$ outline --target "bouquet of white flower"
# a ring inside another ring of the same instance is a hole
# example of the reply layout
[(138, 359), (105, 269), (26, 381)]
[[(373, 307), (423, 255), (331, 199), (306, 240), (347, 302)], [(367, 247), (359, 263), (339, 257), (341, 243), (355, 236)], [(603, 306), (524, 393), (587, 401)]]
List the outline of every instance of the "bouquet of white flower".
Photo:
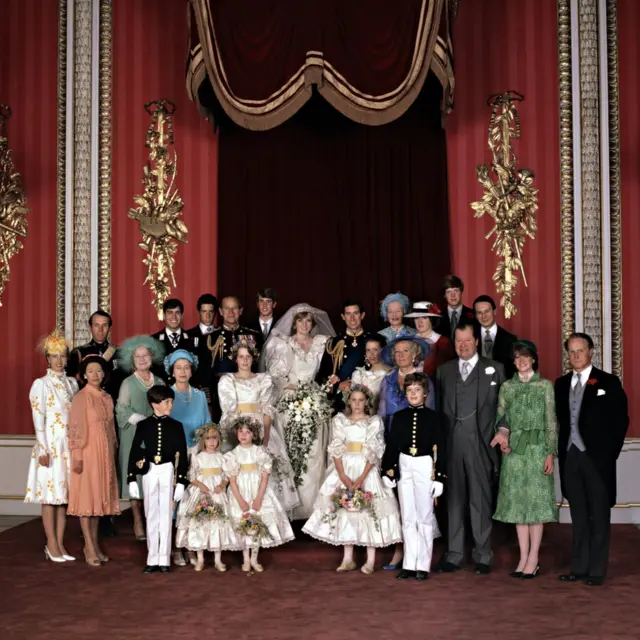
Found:
[(296, 487), (300, 485), (302, 477), (308, 469), (308, 457), (311, 447), (317, 436), (319, 424), (330, 419), (331, 415), (331, 406), (328, 400), (326, 391), (314, 382), (299, 384), (295, 391), (284, 395), (279, 402), (277, 407), (280, 412), (284, 414), (286, 422), (285, 440), (294, 476)]

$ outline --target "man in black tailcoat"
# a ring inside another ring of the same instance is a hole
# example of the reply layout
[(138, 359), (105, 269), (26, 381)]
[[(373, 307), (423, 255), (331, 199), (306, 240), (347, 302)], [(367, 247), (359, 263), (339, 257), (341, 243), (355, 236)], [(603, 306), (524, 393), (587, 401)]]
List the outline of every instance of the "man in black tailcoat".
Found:
[(457, 275), (450, 274), (445, 277), (443, 284), (443, 292), (447, 305), (442, 309), (438, 331), (440, 334), (445, 336), (450, 339), (452, 345), (455, 344), (455, 331), (458, 325), (476, 324), (475, 317), (473, 310), (463, 304), (464, 283)]
[(592, 359), (594, 343), (589, 334), (573, 333), (564, 344), (573, 370), (555, 381), (555, 399), (559, 430), (558, 450), (562, 490), (569, 503), (573, 534), (571, 572), (560, 576), (560, 580), (567, 582), (583, 581), (590, 586), (602, 585), (606, 575), (610, 543), (610, 523), (611, 509), (616, 503), (616, 462), (622, 449), (629, 422), (627, 397), (618, 378), (593, 366)]
[(200, 319), (199, 324), (190, 329), (186, 332), (193, 342), (193, 351), (198, 358), (199, 363), (191, 381), (192, 386), (202, 390), (205, 394), (207, 398), (207, 402), (211, 405), (211, 396), (209, 386), (209, 371), (211, 367), (211, 353), (207, 347), (207, 338), (216, 329), (215, 322), (219, 307), (217, 298), (212, 293), (205, 293), (200, 296), (197, 301), (197, 309)]

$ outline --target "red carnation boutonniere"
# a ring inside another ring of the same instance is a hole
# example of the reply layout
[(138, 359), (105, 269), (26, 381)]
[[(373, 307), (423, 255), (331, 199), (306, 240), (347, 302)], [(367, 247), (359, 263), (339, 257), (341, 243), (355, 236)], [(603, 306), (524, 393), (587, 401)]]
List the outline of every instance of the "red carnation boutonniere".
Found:
[(439, 307), (435, 304), (431, 304), (428, 310), (429, 312), (434, 314), (441, 315), (441, 311)]
[(596, 385), (598, 381), (594, 378), (591, 378), (587, 380), (586, 384), (589, 385)]

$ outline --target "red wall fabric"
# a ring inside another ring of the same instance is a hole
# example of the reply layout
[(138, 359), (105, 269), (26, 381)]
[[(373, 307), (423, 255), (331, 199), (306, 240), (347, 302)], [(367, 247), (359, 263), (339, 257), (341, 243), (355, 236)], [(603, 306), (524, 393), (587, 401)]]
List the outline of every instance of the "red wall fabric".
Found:
[(0, 386), (2, 390), (2, 419), (0, 423), (0, 433), (23, 434), (33, 433), (28, 393), (34, 378), (44, 375), (47, 366), (43, 355), (36, 351), (36, 346), (42, 336), (53, 330), (55, 325), (56, 275), (57, 113), (57, 75), (58, 11), (57, 2), (36, 0), (3, 0), (0, 14), (0, 102), (10, 105), (13, 115), (8, 123), (8, 137), (16, 169), (21, 174), (27, 198), (29, 228), (22, 252), (10, 260), (11, 278), (4, 293), (0, 310), (0, 349), (3, 364), (0, 375)]
[(622, 203), (622, 236), (623, 326), (623, 382), (629, 398), (630, 422), (629, 436), (640, 437), (640, 397), (634, 392), (640, 382), (640, 365), (637, 358), (640, 348), (640, 300), (638, 296), (638, 283), (640, 279), (640, 256), (638, 249), (640, 242), (640, 134), (640, 115), (638, 109), (640, 98), (640, 81), (637, 67), (640, 56), (640, 45), (637, 34), (640, 27), (640, 4), (635, 0), (618, 0), (619, 63), (621, 187)]
[(506, 322), (500, 312), (498, 322), (521, 337), (533, 340), (538, 345), (541, 364), (541, 374), (552, 379), (562, 373), (559, 181), (559, 139), (556, 0), (476, 0), (472, 3), (461, 3), (454, 27), (454, 54), (456, 62), (456, 91), (454, 111), (446, 121), (448, 149), (450, 228), (453, 271), (465, 281), (464, 301), (470, 304), (477, 295), (486, 293), (499, 300), (492, 278), (497, 262), (490, 250), (491, 243), (483, 237), (492, 228), (489, 219), (475, 220), (469, 202), (481, 199), (482, 189), (476, 179), (476, 165), (491, 159), (487, 143), (487, 133), (490, 111), (485, 102), (489, 95), (512, 89), (524, 94), (526, 100), (517, 107), (521, 118), (522, 138), (514, 144), (522, 166), (530, 168), (536, 173), (535, 183), (539, 190), (538, 234), (535, 241), (527, 240), (524, 252), (524, 261), (529, 287), (525, 288), (521, 280), (514, 300), (519, 314)]
[(136, 222), (127, 216), (135, 195), (142, 193), (142, 172), (148, 156), (144, 138), (151, 119), (144, 109), (144, 103), (161, 98), (172, 100), (177, 106), (173, 121), (178, 165), (177, 185), (185, 203), (183, 219), (189, 228), (188, 244), (179, 246), (176, 261), (177, 288), (173, 289), (172, 296), (181, 298), (185, 305), (185, 327), (193, 326), (197, 320), (195, 305), (198, 295), (204, 292), (216, 293), (217, 271), (217, 139), (210, 124), (202, 119), (195, 105), (188, 100), (185, 85), (185, 64), (188, 42), (186, 3), (173, 0), (137, 0), (133, 2), (115, 2), (113, 13), (113, 151), (112, 174), (112, 293), (111, 306), (114, 323), (113, 338), (117, 343), (130, 335), (155, 331), (160, 327), (148, 287), (142, 285), (146, 272), (141, 260), (146, 254), (138, 246), (141, 236)]

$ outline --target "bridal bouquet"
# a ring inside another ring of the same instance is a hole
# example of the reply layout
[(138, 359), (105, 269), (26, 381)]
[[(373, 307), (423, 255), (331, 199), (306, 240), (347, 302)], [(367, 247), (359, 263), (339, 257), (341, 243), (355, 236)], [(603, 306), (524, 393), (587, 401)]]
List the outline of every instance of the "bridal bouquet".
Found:
[(227, 517), (222, 506), (214, 503), (211, 497), (203, 494), (193, 510), (187, 515), (190, 517), (198, 521), (217, 520), (225, 520)]
[(255, 538), (259, 541), (263, 539), (271, 539), (272, 535), (260, 516), (256, 513), (252, 512), (248, 512), (243, 514), (239, 524), (236, 530), (239, 535)]
[(376, 529), (379, 529), (379, 524), (374, 505), (374, 497), (372, 493), (358, 489), (348, 489), (344, 486), (340, 486), (330, 495), (330, 503), (328, 511), (323, 517), (323, 522), (333, 523), (336, 519), (340, 508), (350, 512), (360, 512), (368, 510), (374, 521)]
[(296, 487), (300, 486), (302, 476), (307, 472), (309, 452), (317, 436), (319, 425), (329, 420), (331, 416), (331, 406), (327, 398), (326, 390), (312, 382), (299, 384), (295, 391), (284, 395), (279, 402), (277, 408), (285, 417), (286, 424), (285, 435), (285, 440), (293, 472)]

